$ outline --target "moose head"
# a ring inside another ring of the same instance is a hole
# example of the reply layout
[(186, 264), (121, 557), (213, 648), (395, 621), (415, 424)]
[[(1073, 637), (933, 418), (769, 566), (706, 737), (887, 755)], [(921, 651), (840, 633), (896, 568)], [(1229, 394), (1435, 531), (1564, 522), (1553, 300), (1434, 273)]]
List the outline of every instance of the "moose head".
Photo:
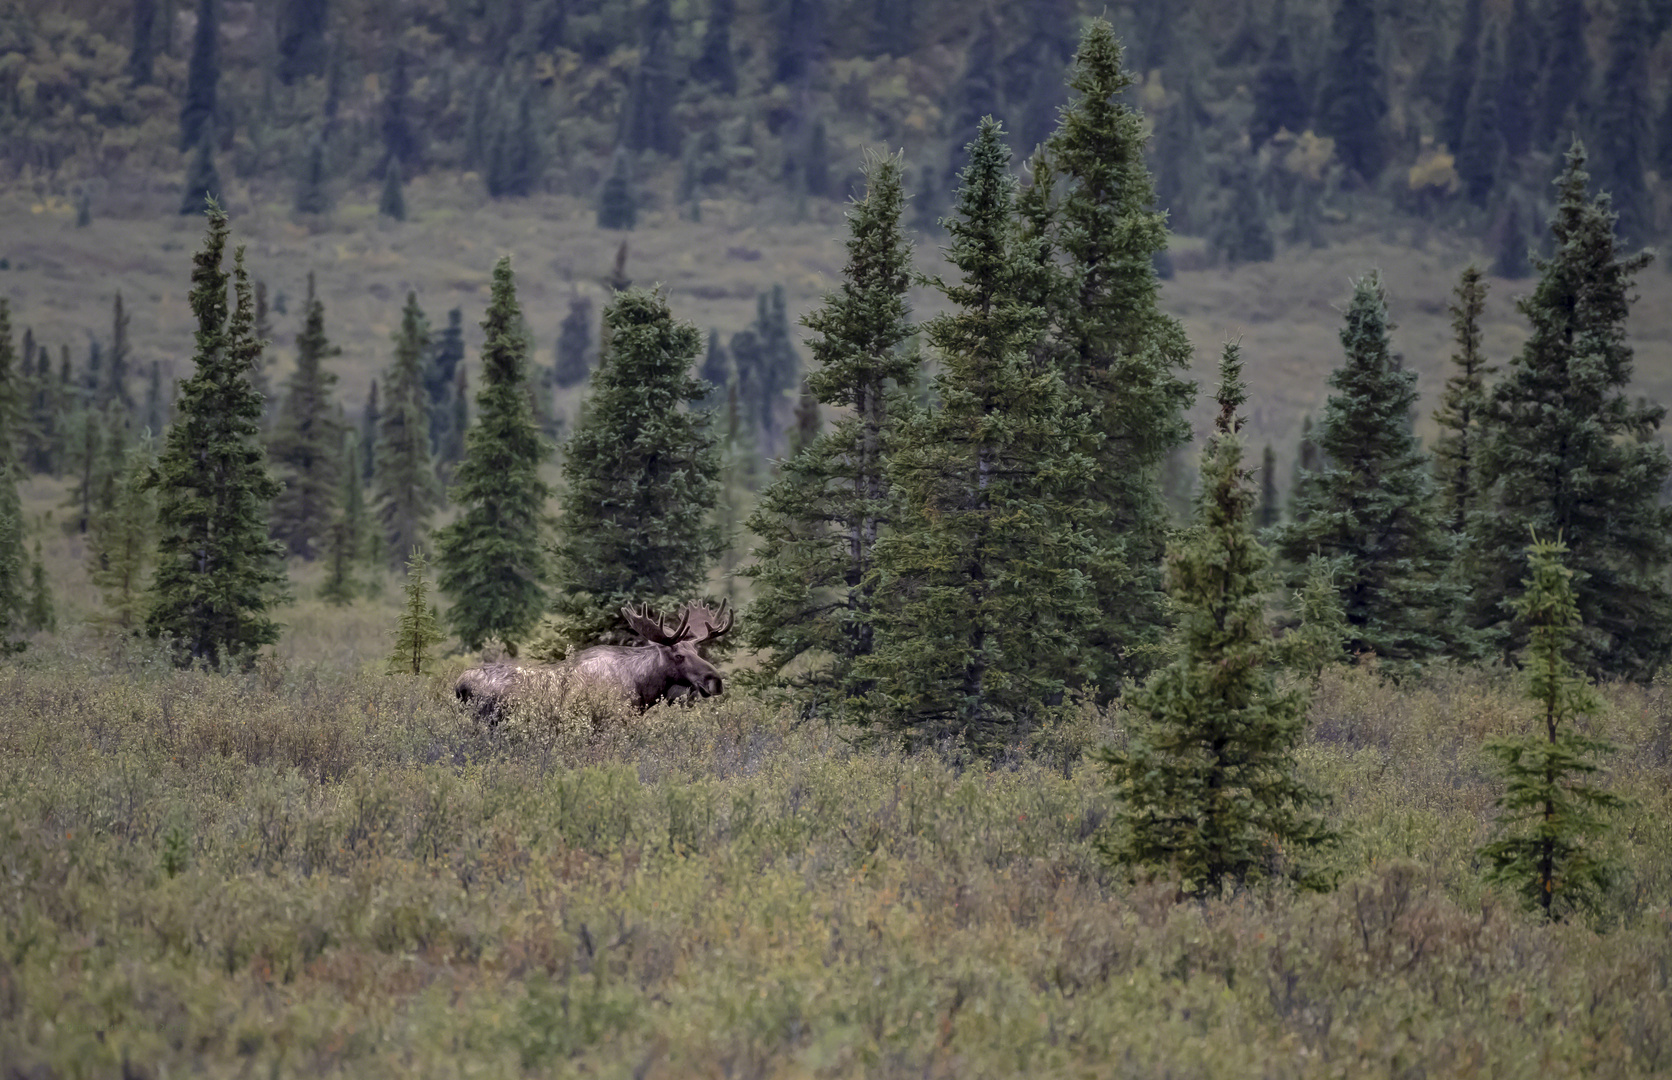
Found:
[(704, 654), (708, 645), (728, 632), (734, 623), (735, 612), (729, 611), (724, 600), (718, 610), (701, 603), (688, 603), (683, 609), (678, 623), (670, 627), (665, 619), (647, 606), (622, 608), (622, 615), (635, 634), (660, 653), (658, 668), (666, 677), (666, 687), (661, 694), (669, 700), (675, 700), (690, 691), (705, 697), (722, 693), (723, 685), (719, 672)]

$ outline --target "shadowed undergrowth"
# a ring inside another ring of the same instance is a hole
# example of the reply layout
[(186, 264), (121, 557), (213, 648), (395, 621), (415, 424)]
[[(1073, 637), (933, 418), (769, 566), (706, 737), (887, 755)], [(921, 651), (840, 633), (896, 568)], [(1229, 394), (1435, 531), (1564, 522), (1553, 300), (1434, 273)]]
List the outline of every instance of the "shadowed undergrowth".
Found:
[(175, 671), (142, 652), (27, 654), (0, 673), (0, 1061), (43, 1075), (240, 1075), (970, 1076), (1478, 1076), (1657, 1075), (1672, 1069), (1672, 805), (1664, 781), (1672, 756), (1672, 706), (1665, 687), (1611, 687), (1599, 732), (1619, 743), (1608, 782), (1633, 801), (1612, 832), (1625, 871), (1596, 925), (1542, 925), (1481, 885), (1472, 852), (1488, 834), (1495, 793), (1479, 745), (1528, 715), (1514, 679), (1452, 670), (1396, 687), (1362, 671), (1324, 676), (1303, 765), (1333, 797), (1341, 888), (1324, 896), (1277, 891), (1181, 905), (1166, 884), (1131, 884), (1102, 865), (1094, 846), (1109, 810), (1103, 775), (1078, 753), (1123, 735), (1121, 714), (1087, 714), (1050, 740), (1050, 754), (991, 768), (879, 749), (734, 697), (509, 739), (476, 729), (448, 700), (447, 682), (269, 665), (233, 678)]

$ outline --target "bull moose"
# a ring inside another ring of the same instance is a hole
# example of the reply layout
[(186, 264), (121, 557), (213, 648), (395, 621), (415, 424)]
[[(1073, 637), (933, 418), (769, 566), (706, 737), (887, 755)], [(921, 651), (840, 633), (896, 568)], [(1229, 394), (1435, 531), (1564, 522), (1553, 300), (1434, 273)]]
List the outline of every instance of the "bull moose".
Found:
[(677, 624), (670, 627), (660, 615), (646, 607), (623, 607), (622, 615), (642, 643), (635, 645), (601, 645), (587, 648), (558, 664), (527, 667), (501, 663), (481, 665), (462, 674), (454, 686), (457, 699), (490, 723), (498, 721), (503, 706), (524, 694), (592, 692), (614, 695), (640, 711), (659, 700), (673, 700), (686, 695), (714, 697), (723, 691), (722, 675), (704, 654), (706, 647), (731, 629), (735, 615), (723, 600), (717, 611), (703, 604), (686, 604)]

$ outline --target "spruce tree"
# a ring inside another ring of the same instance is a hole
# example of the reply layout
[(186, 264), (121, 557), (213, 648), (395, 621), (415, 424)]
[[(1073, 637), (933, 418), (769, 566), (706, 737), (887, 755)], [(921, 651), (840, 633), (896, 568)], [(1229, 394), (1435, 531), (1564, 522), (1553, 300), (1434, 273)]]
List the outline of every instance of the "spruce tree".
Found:
[(632, 230), (636, 222), (636, 200), (633, 193), (630, 167), (627, 155), (618, 149), (611, 173), (601, 188), (597, 212), (597, 224), (600, 229)]
[(1497, 91), (1497, 108), (1499, 128), (1508, 158), (1516, 161), (1533, 146), (1537, 133), (1537, 105), (1536, 94), (1541, 72), (1541, 53), (1538, 22), (1529, 10), (1529, 0), (1513, 0), (1510, 13), (1504, 25), (1502, 74)]
[[(903, 165), (900, 157), (876, 157), (866, 162), (867, 193), (849, 212), (848, 257), (841, 284), (803, 323), (816, 335), (809, 343), (815, 365), (805, 384), (815, 400), (841, 411), (831, 429), (811, 440), (784, 464), (780, 476), (764, 491), (747, 527), (760, 539), (755, 563), (743, 572), (755, 581), (755, 601), (745, 622), (750, 645), (766, 654), (764, 669), (770, 680), (801, 695), (804, 707), (816, 710), (826, 699), (860, 696), (867, 687), (854, 676), (854, 662), (872, 652), (875, 597), (874, 552), (886, 520), (889, 495), (886, 450), (910, 405), (902, 397), (914, 388), (919, 362), (907, 343), (913, 333), (906, 294), (911, 282), (911, 245), (903, 230)], [(710, 335), (710, 359), (719, 356), (717, 335)], [(704, 367), (705, 378), (723, 374)], [(817, 664), (796, 662), (818, 656)]]
[(1665, 579), (1672, 562), (1672, 511), (1658, 497), (1672, 466), (1656, 435), (1666, 410), (1628, 396), (1633, 356), (1626, 334), (1633, 278), (1650, 259), (1621, 253), (1607, 194), (1588, 198), (1585, 149), (1575, 142), (1557, 184), (1560, 199), (1551, 220), (1552, 256), (1538, 260), (1539, 283), (1516, 307), (1530, 322), (1530, 334), (1494, 389), (1479, 471), (1483, 506), (1470, 533), (1471, 561), (1479, 569), (1472, 588), (1474, 623), (1493, 632), (1507, 652), (1517, 651), (1527, 638), (1512, 605), (1528, 572), (1524, 546), (1529, 530), (1565, 540), (1581, 626), (1575, 648), (1581, 667), (1593, 674), (1649, 679), (1672, 651), (1672, 596)]
[(570, 300), (568, 313), (562, 321), (555, 349), (554, 381), (559, 388), (570, 389), (586, 381), (591, 371), (591, 330), (593, 315), (591, 302), (584, 297), (577, 295)]
[(367, 484), (372, 483), (375, 476), (376, 448), (381, 421), (381, 411), (378, 383), (374, 377), (370, 383), (366, 400), (363, 406), (360, 422), (360, 447), (361, 459), (360, 466), (363, 482)]
[(394, 334), (395, 354), (391, 367), (385, 372), (372, 482), (372, 503), (380, 531), (381, 545), (393, 568), (398, 568), (408, 553), (425, 545), (430, 521), (444, 499), (431, 457), (430, 430), (423, 366), (429, 339), (427, 322), (413, 292), (409, 292), (399, 330)]
[(1311, 111), (1301, 86), (1293, 55), (1292, 37), (1287, 28), (1279, 25), (1273, 47), (1258, 71), (1253, 88), (1254, 110), (1250, 123), (1251, 146), (1256, 150), (1280, 130), (1298, 134), (1306, 130)]
[(198, 143), (186, 176), (180, 210), (180, 215), (190, 215), (204, 212), (206, 204), (219, 201), (221, 190), (221, 183), (214, 162), (211, 141), (206, 132)]
[(1591, 82), (1591, 63), (1587, 40), (1589, 17), (1585, 0), (1545, 0), (1544, 9), (1537, 21), (1546, 31), (1547, 48), (1542, 52), (1542, 79), (1538, 89), (1538, 149), (1553, 148), (1575, 137)]
[(872, 549), (880, 592), (872, 604), (876, 638), (872, 653), (857, 664), (859, 679), (875, 681), (876, 716), (914, 744), (953, 738), (984, 752), (1000, 751), (1042, 724), (1070, 686), (1085, 679), (1088, 656), (1083, 637), (1098, 615), (1091, 581), (1101, 580), (1103, 552), (1093, 539), (1110, 527), (1108, 513), (1087, 495), (1087, 422), (1056, 368), (1033, 361), (1046, 325), (1046, 311), (1028, 299), (1043, 292), (1043, 243), (1021, 233), (1016, 216), (1016, 185), (1000, 125), (989, 117), (971, 147), (949, 231), (948, 259), (961, 277), (941, 286), (951, 307), (924, 327), (924, 336), (942, 363), (934, 385), (941, 408), (904, 424), (887, 463), (892, 528)]
[(711, 84), (720, 95), (730, 97), (737, 93), (738, 81), (731, 40), (732, 26), (735, 16), (735, 0), (711, 0), (702, 41), (701, 51), (691, 70), (692, 78)]
[(379, 201), (379, 213), (383, 216), (395, 221), (405, 221), (407, 214), (400, 163), (398, 158), (391, 157), (384, 171), (384, 178)]
[(298, 214), (318, 215), (327, 213), (331, 207), (325, 156), (325, 145), (323, 137), (317, 135), (310, 141), (304, 166), (299, 181), (294, 205)]
[(1331, 394), (1316, 432), (1324, 460), (1322, 470), (1303, 476), (1295, 495), (1295, 520), (1278, 532), (1275, 544), (1296, 572), (1310, 556), (1321, 555), (1335, 562), (1342, 606), (1352, 632), (1349, 648), (1400, 664), (1422, 661), (1447, 649), (1457, 596), (1445, 572), (1453, 548), (1438, 520), (1431, 466), (1410, 428), (1416, 397), (1416, 372), (1402, 370), (1391, 353), (1386, 301), (1378, 275), (1371, 273), (1357, 282), (1341, 336), (1347, 359), (1330, 377)]
[(18, 637), (26, 628), (28, 567), (24, 546), (24, 520), (18, 485), (21, 476), (19, 427), (23, 417), (23, 404), (8, 300), (0, 296), (0, 654), (21, 649)]
[(1090, 663), (1085, 677), (1111, 695), (1122, 678), (1142, 669), (1140, 646), (1157, 642), (1166, 619), (1160, 567), (1170, 518), (1159, 485), (1163, 464), (1192, 435), (1184, 413), (1195, 394), (1194, 384), (1182, 378), (1192, 351), (1179, 321), (1161, 311), (1154, 259), (1169, 243), (1165, 215), (1155, 208), (1152, 183), (1143, 159), (1144, 118), (1124, 103), (1133, 77), (1123, 69), (1120, 45), (1107, 21), (1094, 19), (1083, 36), (1068, 83), (1076, 96), (1063, 110), (1060, 126), (1047, 143), (1021, 207), (1052, 250), (1043, 254), (1057, 270), (1038, 281), (1039, 296), (1050, 317), (1051, 331), (1040, 354), (1061, 373), (1084, 423), (1081, 450), (1094, 460), (1083, 495), (1110, 517), (1111, 527), (1098, 538), (1110, 548), (1091, 564), (1106, 575), (1091, 578), (1099, 612), (1076, 632)]
[[(411, 85), (409, 69), (411, 59), (406, 49), (398, 48), (395, 53), (388, 91), (384, 99), (380, 124), (384, 149), (386, 197), (390, 181), (388, 167), (393, 164), (410, 167), (420, 165), (422, 142), (415, 131), (409, 112), (409, 96)], [(394, 182), (398, 192), (402, 170), (397, 168)], [(385, 209), (385, 215), (404, 221), (404, 211), (400, 214), (391, 214)]]
[(1274, 642), (1265, 614), (1269, 557), (1256, 539), (1253, 524), (1254, 492), (1242, 460), (1239, 410), (1246, 397), (1237, 345), (1229, 344), (1221, 360), (1216, 428), (1201, 458), (1201, 481), (1194, 526), (1172, 545), (1167, 559), (1169, 590), (1179, 615), (1172, 662), (1155, 673), (1130, 699), (1131, 724), (1125, 749), (1103, 751), (1118, 798), (1117, 827), (1101, 846), (1114, 862), (1176, 877), (1183, 893), (1204, 898), (1276, 874), (1314, 886), (1323, 883), (1306, 868), (1307, 855), (1332, 838), (1315, 811), (1322, 798), (1299, 779), (1296, 755), (1304, 732), (1307, 702), (1303, 688), (1279, 689), (1272, 671)]
[(351, 430), (343, 433), (338, 507), (325, 536), (323, 555), (326, 566), (326, 579), (320, 586), (319, 597), (334, 606), (345, 606), (358, 595), (362, 586), (355, 573), (365, 554), (368, 524), (363, 485), (357, 464), (358, 452), (356, 436)]
[(132, 37), (129, 60), (127, 69), (131, 86), (138, 87), (152, 82), (157, 32), (157, 0), (135, 0), (132, 6)]
[(1225, 184), (1230, 190), (1230, 198), (1214, 228), (1213, 246), (1230, 265), (1270, 261), (1275, 255), (1275, 239), (1269, 224), (1266, 207), (1255, 176), (1253, 161), (1238, 154), (1238, 160), (1228, 168)]
[(451, 499), (461, 510), (459, 517), (435, 535), (439, 588), (454, 599), (445, 619), (469, 650), (480, 649), (489, 636), (498, 638), (513, 656), (545, 608), (549, 561), (543, 539), (549, 488), (539, 477), (539, 466), (550, 456), (550, 448), (535, 426), (528, 386), (527, 340), (508, 256), (500, 259), (494, 270), (492, 295), (482, 327), (486, 336), (482, 351), (482, 385), (477, 397), (477, 422), (467, 434), (465, 455), (458, 468)]
[(1382, 129), (1388, 106), (1380, 57), (1378, 17), (1376, 0), (1335, 0), (1328, 57), (1321, 79), (1316, 119), (1319, 132), (1334, 139), (1338, 154), (1345, 165), (1366, 182), (1375, 182), (1387, 158)]
[(284, 0), (279, 9), (278, 52), (277, 74), (284, 84), (289, 85), (301, 78), (325, 74), (328, 50), (325, 37), (329, 23), (328, 0)]
[(1505, 159), (1505, 144), (1499, 111), (1499, 94), (1504, 59), (1496, 27), (1487, 32), (1480, 48), (1479, 69), (1456, 148), (1455, 167), (1466, 197), (1477, 207), (1485, 207), (1496, 186), (1500, 164)]
[(1605, 812), (1621, 804), (1619, 799), (1594, 784), (1599, 757), (1614, 749), (1608, 743), (1577, 730), (1581, 718), (1596, 715), (1604, 707), (1601, 698), (1583, 675), (1575, 671), (1567, 655), (1583, 627), (1573, 587), (1574, 572), (1563, 565), (1566, 546), (1558, 541), (1536, 541), (1526, 549), (1530, 575), (1514, 605), (1519, 620), (1528, 627), (1529, 641), (1522, 660), (1530, 695), (1538, 706), (1543, 731), (1493, 738), (1485, 747), (1503, 775), (1506, 791), (1498, 800), (1500, 838), (1480, 849), (1488, 880), (1511, 887), (1528, 906), (1554, 921), (1591, 907), (1611, 880), (1614, 871), (1599, 849), (1606, 827)]
[(149, 602), (147, 576), (157, 550), (157, 493), (146, 481), (156, 466), (156, 450), (147, 437), (129, 449), (112, 508), (94, 517), (87, 541), (87, 566), (91, 582), (99, 591), (106, 611), (100, 622), (126, 633), (144, 624)]
[(325, 334), (323, 301), (315, 294), (314, 277), (310, 272), (302, 331), (296, 337), (297, 361), (269, 439), (268, 456), (284, 488), (273, 502), (271, 517), (273, 535), (291, 555), (309, 561), (317, 557), (336, 508), (343, 427), (330, 395), (338, 377), (324, 367), (326, 361), (342, 354), (340, 348), (331, 344)]
[(1260, 495), (1255, 518), (1256, 528), (1263, 530), (1273, 527), (1281, 522), (1281, 508), (1278, 495), (1276, 476), (1276, 456), (1272, 446), (1268, 441), (1263, 448), (1260, 472)]
[(128, 387), (131, 348), (128, 335), (130, 318), (126, 311), (121, 292), (117, 291), (113, 300), (112, 334), (109, 358), (103, 383), (99, 388), (96, 398), (97, 404), (103, 407), (114, 402), (119, 406), (124, 416), (131, 414), (135, 404)]
[(1595, 151), (1597, 187), (1610, 194), (1616, 218), (1615, 232), (1622, 242), (1640, 247), (1648, 238), (1654, 221), (1645, 172), (1653, 152), (1650, 136), (1651, 113), (1650, 54), (1655, 43), (1650, 36), (1644, 0), (1621, 0), (1609, 40), (1609, 56), (1595, 111)]
[(432, 449), (438, 461), (455, 463), (462, 452), (464, 431), (462, 426), (455, 429), (455, 408), (459, 387), (459, 375), (465, 356), (461, 308), (453, 308), (448, 313), (447, 325), (433, 341), (427, 353), (424, 371), (424, 381), (428, 402), (428, 414)]
[(708, 384), (710, 388), (702, 403), (703, 407), (712, 409), (726, 401), (728, 388), (734, 385), (734, 372), (730, 355), (721, 342), (718, 330), (711, 329), (708, 338), (707, 348), (699, 372), (699, 378)]
[(429, 651), (444, 640), (439, 620), (428, 598), (428, 583), (426, 579), (426, 560), (421, 549), (413, 547), (406, 561), (407, 575), (404, 587), (405, 602), (394, 637), (394, 648), (388, 662), (389, 674), (427, 675), (434, 662)]
[[(206, 160), (216, 112), (219, 75), (219, 0), (199, 0), (196, 23), (185, 91), (181, 105), (179, 146), (181, 150), (197, 149)], [(218, 198), (218, 185), (198, 185), (194, 194), (188, 185), (188, 198), (193, 199), (190, 208), (183, 207), (182, 214), (203, 211), (203, 191), (208, 190)]]
[(258, 435), (263, 403), (249, 380), (265, 343), (254, 336), (253, 301), (241, 247), (235, 252), (231, 283), (235, 301), (229, 312), (227, 272), (221, 267), (229, 229), (225, 212), (211, 202), (205, 244), (195, 258), (191, 303), (198, 322), (194, 373), (181, 385), (177, 411), (154, 475), (158, 491), (160, 535), (151, 606), (145, 623), (150, 636), (168, 639), (180, 664), (249, 664), (260, 647), (278, 640), (279, 628), (268, 612), (288, 596), (279, 546), (268, 538), (268, 507), (280, 487), (269, 475)]
[(630, 80), (620, 124), (620, 144), (633, 152), (648, 150), (672, 158), (679, 156), (682, 132), (675, 110), (678, 99), (680, 74), (676, 69), (672, 22), (668, 0), (651, 0), (638, 17), (641, 26), (640, 61)]
[(23, 620), (23, 628), (29, 632), (54, 632), (57, 627), (57, 618), (50, 585), (42, 556), (42, 545), (38, 536), (34, 544), (33, 556), (29, 564), (29, 585)]
[[(1458, 38), (1450, 57), (1440, 132), (1441, 141), (1454, 150), (1462, 145), (1465, 126), (1472, 110), (1472, 102), (1480, 92), (1483, 20), (1483, 0), (1465, 0), (1463, 18)], [(1495, 94), (1497, 89), (1495, 81), (1489, 91)]]
[(1447, 381), (1439, 410), (1433, 414), (1440, 431), (1434, 445), (1433, 460), (1443, 524), (1453, 535), (1462, 537), (1479, 502), (1479, 459), (1488, 398), (1486, 379), (1497, 370), (1486, 361), (1482, 351), (1481, 324), (1488, 287), (1479, 268), (1472, 264), (1464, 269), (1453, 302), (1449, 306), (1457, 348), (1451, 357), (1456, 371)]
[(639, 287), (618, 293), (603, 314), (610, 335), (607, 358), (594, 373), (588, 405), (565, 447), (561, 506), (555, 547), (554, 650), (628, 639), (629, 633), (619, 611), (624, 604), (648, 604), (666, 609), (688, 601), (701, 590), (709, 568), (721, 550), (721, 538), (710, 518), (719, 497), (719, 463), (709, 412), (691, 408), (709, 389), (691, 371), (703, 339), (695, 326), (675, 320), (662, 296)]

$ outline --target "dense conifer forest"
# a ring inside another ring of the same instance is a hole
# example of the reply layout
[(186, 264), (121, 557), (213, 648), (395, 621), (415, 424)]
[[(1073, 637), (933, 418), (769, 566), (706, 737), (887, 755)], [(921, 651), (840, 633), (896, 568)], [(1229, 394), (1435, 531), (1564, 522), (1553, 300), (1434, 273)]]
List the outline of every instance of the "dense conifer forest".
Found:
[[(1129, 1072), (1134, 1075), (1662, 1075), (1672, 1064), (1671, 796), (1672, 470), (1657, 396), (1672, 392), (1672, 314), (1652, 245), (1672, 224), (1672, 4), (1647, 0), (1133, 0), (1124, 4), (839, 0), (270, 0), (29, 1), (0, 11), (0, 996), (0, 1065), (24, 1075), (329, 1074), (937, 1075)], [(675, 649), (718, 678), (623, 695), (589, 663)], [(457, 704), (452, 680), (480, 662), (516, 684), (491, 710)]]

